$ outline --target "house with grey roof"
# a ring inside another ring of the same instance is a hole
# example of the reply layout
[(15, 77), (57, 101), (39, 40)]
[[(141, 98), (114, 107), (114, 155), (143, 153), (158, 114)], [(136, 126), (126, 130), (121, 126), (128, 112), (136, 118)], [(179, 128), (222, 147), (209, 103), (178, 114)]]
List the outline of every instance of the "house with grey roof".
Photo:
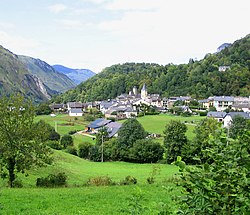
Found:
[(83, 116), (83, 112), (82, 109), (72, 108), (69, 110), (69, 116), (75, 116), (75, 117), (79, 116)]
[(242, 112), (230, 112), (228, 113), (227, 113), (223, 120), (223, 126), (226, 127), (230, 127), (231, 124), (234, 118), (234, 117), (239, 116), (243, 117), (245, 119), (250, 120), (250, 113)]
[(214, 96), (213, 99), (213, 105), (216, 109), (218, 111), (223, 111), (228, 108), (229, 108), (230, 106), (231, 108), (234, 103), (234, 97), (232, 96)]
[(98, 129), (101, 129), (99, 128), (106, 126), (109, 122), (110, 124), (111, 120), (107, 120), (103, 118), (99, 118), (89, 124), (85, 129), (86, 132), (97, 133)]
[(114, 137), (118, 136), (118, 132), (122, 125), (121, 123), (115, 122), (111, 122), (105, 125), (105, 126), (107, 129), (109, 139), (110, 138), (114, 136), (116, 136)]
[(207, 113), (207, 117), (210, 117), (215, 119), (219, 122), (223, 122), (223, 120), (227, 113), (225, 112), (221, 112), (211, 111)]

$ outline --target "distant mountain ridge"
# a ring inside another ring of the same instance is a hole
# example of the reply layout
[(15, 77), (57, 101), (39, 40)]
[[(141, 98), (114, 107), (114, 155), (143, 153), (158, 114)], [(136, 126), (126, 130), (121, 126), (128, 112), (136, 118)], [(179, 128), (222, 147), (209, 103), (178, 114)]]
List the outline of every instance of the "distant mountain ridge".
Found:
[(64, 92), (76, 86), (76, 84), (67, 76), (59, 72), (58, 72), (51, 66), (45, 62), (39, 59), (35, 59), (31, 57), (18, 55), (18, 57), (28, 70), (30, 72), (34, 75), (41, 79), (43, 83), (44, 83), (52, 90), (56, 91), (60, 93)]
[(75, 83), (78, 84), (87, 80), (97, 74), (88, 69), (74, 69), (70, 68), (60, 65), (53, 65), (52, 67), (58, 72), (59, 72), (66, 75), (67, 76)]
[(48, 100), (54, 95), (58, 94), (74, 87), (75, 85), (66, 75), (56, 72), (50, 65), (45, 62), (41, 60), (25, 56), (20, 56), (13, 53), (7, 49), (0, 45), (0, 96), (7, 95), (15, 94), (19, 93), (25, 97), (30, 99), (34, 102), (37, 103)]

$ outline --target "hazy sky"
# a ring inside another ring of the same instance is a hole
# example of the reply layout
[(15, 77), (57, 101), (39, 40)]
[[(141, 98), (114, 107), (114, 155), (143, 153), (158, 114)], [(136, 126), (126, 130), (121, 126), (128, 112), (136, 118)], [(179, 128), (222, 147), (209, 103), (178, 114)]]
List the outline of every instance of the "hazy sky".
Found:
[(119, 63), (132, 62), (146, 62), (163, 64), (174, 63), (174, 64), (187, 63), (190, 58), (202, 59), (206, 53), (214, 53), (218, 46), (225, 42), (232, 42), (245, 36), (250, 33), (250, 0), (54, 0), (0, 0), (0, 44), (17, 54), (26, 55), (41, 59), (52, 65), (59, 64), (73, 68), (87, 68), (97, 72), (108, 66)]

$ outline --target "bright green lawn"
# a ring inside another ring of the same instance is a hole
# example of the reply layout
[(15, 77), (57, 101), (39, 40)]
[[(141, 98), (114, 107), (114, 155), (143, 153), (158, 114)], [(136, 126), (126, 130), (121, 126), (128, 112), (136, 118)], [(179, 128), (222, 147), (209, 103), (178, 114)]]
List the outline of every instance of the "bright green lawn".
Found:
[[(188, 129), (186, 134), (189, 140), (193, 139), (195, 135), (194, 134), (193, 132), (197, 123), (201, 120), (205, 118), (204, 117), (196, 116), (185, 117), (172, 115), (173, 114), (160, 114), (158, 115), (149, 115), (141, 117), (138, 117), (137, 119), (142, 125), (147, 132), (160, 134), (163, 135), (163, 132), (167, 123), (168, 123), (172, 120), (178, 120), (184, 123), (185, 122), (187, 126)], [(163, 137), (161, 138), (159, 138), (160, 142), (163, 142)], [(123, 121), (118, 121), (122, 123), (126, 120), (121, 120)]]
[[(80, 214), (93, 215), (131, 214), (129, 204), (135, 203), (135, 200), (131, 198), (134, 193), (142, 193), (143, 199), (140, 204), (147, 208), (143, 214), (158, 214), (160, 211), (163, 205), (170, 207), (174, 210), (176, 210), (175, 206), (170, 198), (179, 193), (177, 189), (173, 185), (169, 184), (166, 189), (158, 185), (143, 185), (139, 187), (135, 185), (125, 186), (95, 187), (67, 188), (43, 189), (33, 188), (11, 189), (5, 189), (1, 190), (0, 201), (4, 210), (0, 210), (0, 214), (8, 215), (12, 214), (49, 215), (55, 214), (66, 215), (76, 215)], [(173, 191), (169, 191), (169, 188), (173, 188)]]

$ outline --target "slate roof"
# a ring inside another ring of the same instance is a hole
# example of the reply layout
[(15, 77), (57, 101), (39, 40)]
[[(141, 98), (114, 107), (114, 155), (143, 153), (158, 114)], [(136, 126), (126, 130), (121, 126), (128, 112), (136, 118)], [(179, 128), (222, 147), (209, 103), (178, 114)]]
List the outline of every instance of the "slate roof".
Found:
[(224, 101), (233, 102), (234, 101), (234, 97), (230, 96), (215, 96), (214, 99), (214, 101)]
[(111, 120), (107, 120), (102, 118), (98, 118), (100, 119), (97, 119), (89, 124), (88, 126), (89, 128), (93, 128), (94, 129), (99, 128), (106, 125), (111, 122)]
[(115, 122), (111, 122), (109, 123), (104, 127), (107, 127), (108, 130), (107, 130), (109, 134), (109, 135), (107, 136), (112, 137), (118, 132), (122, 125), (121, 123)]
[(82, 113), (84, 112), (80, 109), (72, 108), (72, 110), (71, 108), (69, 112), (72, 113)]
[(228, 114), (225, 112), (219, 112), (211, 111), (207, 113), (207, 117), (219, 118), (223, 118)]
[(250, 113), (242, 112), (229, 112), (227, 115), (231, 116), (233, 118), (236, 116), (240, 116), (244, 118), (245, 119), (250, 119)]
[(84, 105), (80, 102), (69, 102), (67, 103), (70, 108), (82, 108), (83, 106)]

